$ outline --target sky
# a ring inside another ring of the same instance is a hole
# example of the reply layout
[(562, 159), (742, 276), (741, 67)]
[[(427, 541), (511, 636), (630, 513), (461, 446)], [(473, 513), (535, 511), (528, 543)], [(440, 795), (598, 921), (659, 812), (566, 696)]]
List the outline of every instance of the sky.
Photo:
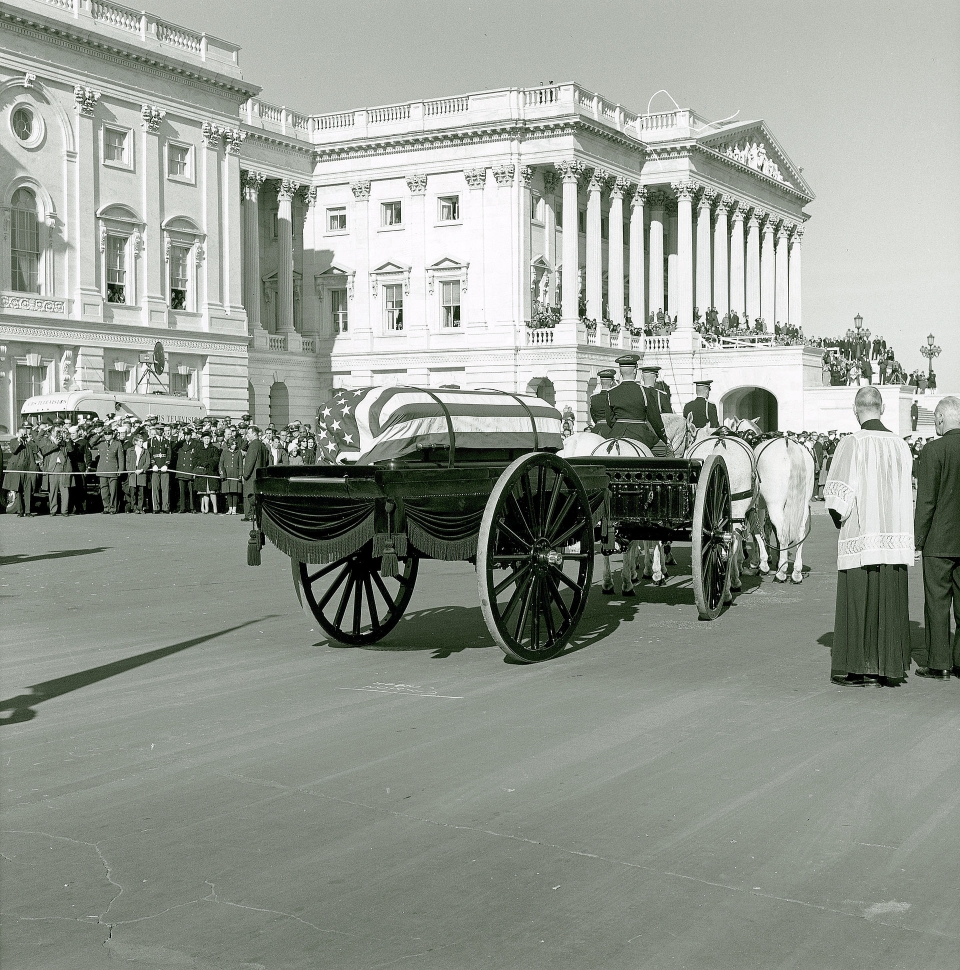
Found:
[[(173, 21), (241, 45), (240, 64), (246, 79), (263, 87), (261, 99), (311, 114), (554, 81), (574, 81), (640, 113), (659, 89), (708, 119), (764, 120), (814, 191), (803, 242), (803, 325), (809, 335), (841, 336), (861, 313), (866, 328), (886, 338), (908, 370), (927, 365), (919, 350), (932, 332), (943, 352), (934, 363), (940, 388), (960, 392), (960, 40), (960, 4), (953, 0), (792, 0), (696, 0), (595, 0), (591, 3), (562, 0), (285, 0), (164, 0), (152, 9)], [(653, 110), (670, 104), (661, 94)]]

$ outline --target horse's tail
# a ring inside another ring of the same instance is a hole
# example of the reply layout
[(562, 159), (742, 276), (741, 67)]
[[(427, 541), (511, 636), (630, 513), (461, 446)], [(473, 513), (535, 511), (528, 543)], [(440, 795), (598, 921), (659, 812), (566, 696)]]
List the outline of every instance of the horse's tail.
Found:
[(789, 438), (784, 438), (784, 442), (790, 466), (789, 476), (784, 508), (784, 531), (787, 535), (780, 537), (781, 542), (788, 545), (799, 542), (804, 535), (810, 514), (809, 502), (811, 485), (808, 481), (806, 455), (809, 454), (803, 446), (791, 442)]

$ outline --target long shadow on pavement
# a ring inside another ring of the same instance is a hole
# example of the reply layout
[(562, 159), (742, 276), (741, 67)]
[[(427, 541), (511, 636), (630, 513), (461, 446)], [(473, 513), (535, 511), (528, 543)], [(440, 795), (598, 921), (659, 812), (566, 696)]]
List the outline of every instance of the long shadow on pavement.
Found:
[(0, 556), (0, 566), (9, 565), (19, 565), (31, 562), (95, 554), (105, 551), (113, 547), (91, 547), (83, 549), (65, 550), (30, 556), (18, 554), (11, 556)]
[(251, 625), (275, 618), (277, 614), (272, 614), (245, 622), (223, 630), (136, 655), (86, 670), (30, 686), (27, 693), (0, 702), (0, 712), (11, 711), (8, 715), (0, 714), (0, 728), (30, 720), (36, 716), (36, 705), (163, 658)]

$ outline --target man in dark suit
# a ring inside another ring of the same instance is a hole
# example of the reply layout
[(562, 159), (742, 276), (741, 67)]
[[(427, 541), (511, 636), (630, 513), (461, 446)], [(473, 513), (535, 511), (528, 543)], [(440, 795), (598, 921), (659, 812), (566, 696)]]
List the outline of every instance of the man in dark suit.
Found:
[(608, 398), (609, 391), (615, 386), (616, 370), (612, 368), (599, 370), (598, 375), (600, 390), (589, 398), (589, 412), (591, 424), (590, 431), (607, 439), (612, 437), (610, 408)]
[(626, 354), (616, 359), (622, 381), (607, 393), (613, 424), (613, 438), (625, 437), (639, 440), (652, 449), (658, 441), (666, 441), (666, 435), (655, 394), (646, 394), (644, 388), (637, 384), (638, 354)]
[(253, 520), (254, 502), (254, 488), (257, 469), (269, 466), (272, 462), (272, 457), (269, 450), (260, 440), (259, 428), (251, 427), (247, 433), (247, 448), (244, 456), (242, 468), (242, 483), (244, 502), (244, 512), (243, 521), (249, 521)]
[(695, 427), (699, 430), (708, 426), (714, 429), (719, 427), (718, 413), (715, 405), (708, 400), (712, 383), (712, 380), (700, 380), (695, 383), (697, 397), (685, 405), (683, 409), (684, 419), (692, 416)]
[[(927, 666), (916, 669), (917, 676), (943, 680), (949, 679), (950, 674), (960, 678), (960, 398), (949, 396), (942, 399), (935, 409), (934, 418), (938, 438), (928, 442), (920, 453), (917, 478), (917, 493), (915, 513), (915, 547), (922, 556), (923, 565), (925, 636), (927, 651)], [(952, 645), (950, 635), (951, 602), (955, 627)]]

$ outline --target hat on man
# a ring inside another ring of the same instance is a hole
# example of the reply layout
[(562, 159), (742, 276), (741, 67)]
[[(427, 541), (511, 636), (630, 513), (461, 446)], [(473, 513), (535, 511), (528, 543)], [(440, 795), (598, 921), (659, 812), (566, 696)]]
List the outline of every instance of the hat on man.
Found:
[(697, 389), (704, 388), (709, 389), (713, 383), (712, 379), (696, 380), (695, 385)]
[(632, 354), (628, 354), (622, 355), (616, 359), (615, 363), (619, 366), (624, 367), (637, 367), (640, 359), (639, 355), (630, 353)]
[(641, 369), (642, 372), (650, 372), (656, 374), (658, 374), (661, 369), (658, 365), (644, 365)]
[(603, 379), (607, 379), (611, 380), (615, 379), (617, 373), (614, 368), (606, 368), (598, 371), (598, 378)]

